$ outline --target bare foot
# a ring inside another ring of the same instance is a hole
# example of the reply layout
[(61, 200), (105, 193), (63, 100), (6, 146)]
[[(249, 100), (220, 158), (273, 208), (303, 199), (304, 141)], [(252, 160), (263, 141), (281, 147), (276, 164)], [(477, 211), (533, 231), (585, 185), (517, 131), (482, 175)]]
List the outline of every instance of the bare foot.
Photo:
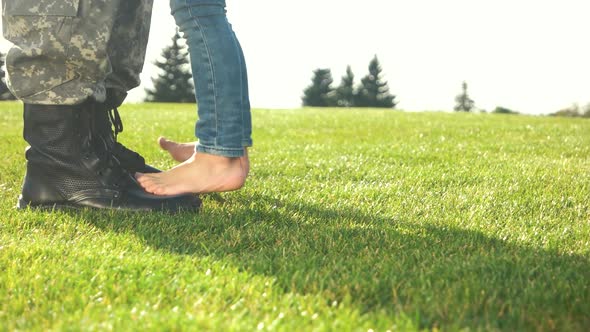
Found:
[[(195, 147), (198, 142), (179, 143), (174, 141), (169, 140), (164, 137), (158, 137), (158, 143), (163, 150), (167, 151), (171, 155), (173, 159), (181, 163), (187, 160), (192, 156), (195, 151)], [(247, 148), (244, 149), (245, 153), (243, 157), (241, 157), (245, 170), (246, 176), (249, 172), (249, 161)]]
[(180, 143), (166, 139), (165, 137), (158, 137), (158, 143), (162, 149), (168, 152), (172, 157), (175, 161), (183, 162), (187, 160), (192, 156), (195, 151), (196, 142)]
[(188, 160), (168, 171), (160, 173), (148, 174), (136, 173), (137, 180), (146, 191), (158, 195), (174, 195), (190, 193), (201, 193), (222, 192), (236, 190), (243, 187), (248, 174), (247, 169), (247, 156), (233, 158), (225, 157), (204, 153), (194, 153)]

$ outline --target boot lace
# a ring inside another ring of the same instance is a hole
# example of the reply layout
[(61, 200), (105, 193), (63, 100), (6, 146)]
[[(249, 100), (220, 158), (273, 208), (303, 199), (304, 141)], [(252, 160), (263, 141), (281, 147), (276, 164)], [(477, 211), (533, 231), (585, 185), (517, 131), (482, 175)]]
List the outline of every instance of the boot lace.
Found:
[(117, 141), (118, 134), (123, 132), (124, 127), (117, 107), (111, 107), (108, 112), (108, 116), (111, 124), (112, 125), (111, 130), (113, 137), (114, 143), (112, 149), (115, 156), (120, 159), (120, 162), (133, 168), (139, 169), (145, 165), (145, 159), (138, 153), (134, 151), (129, 149), (122, 144)]
[(117, 136), (119, 133), (123, 132), (123, 124), (118, 110), (117, 107), (113, 107), (108, 111), (108, 115), (111, 123), (113, 125), (114, 131), (114, 136), (116, 142)]
[(122, 185), (127, 181), (130, 174), (122, 167), (121, 163), (113, 153), (110, 153), (106, 143), (98, 132), (95, 117), (88, 114), (85, 120), (90, 130), (88, 132), (88, 138), (85, 142), (83, 149), (87, 151), (86, 157), (89, 157), (90, 151), (94, 151), (99, 161), (94, 171), (97, 175), (102, 176), (108, 174), (108, 176), (115, 187)]

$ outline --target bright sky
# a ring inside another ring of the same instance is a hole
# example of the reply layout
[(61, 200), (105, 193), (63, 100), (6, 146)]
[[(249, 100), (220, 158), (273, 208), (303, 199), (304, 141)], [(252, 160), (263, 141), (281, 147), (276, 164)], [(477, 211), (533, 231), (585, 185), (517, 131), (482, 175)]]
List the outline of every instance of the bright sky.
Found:
[[(500, 105), (525, 113), (550, 113), (576, 102), (582, 105), (590, 102), (590, 48), (588, 22), (590, 0), (444, 0), (308, 0), (288, 1), (266, 0), (227, 0), (229, 17), (244, 49), (248, 66), (252, 106), (266, 108), (292, 108), (300, 106), (302, 90), (310, 83), (313, 69), (331, 68), (337, 86), (347, 64), (351, 65), (358, 81), (366, 74), (368, 63), (375, 54), (379, 57), (392, 92), (400, 103), (397, 107), (408, 110), (451, 110), (463, 80), (468, 81), (470, 94), (478, 107), (490, 110)], [(155, 0), (152, 30), (143, 81), (147, 85), (153, 72), (152, 62), (169, 42), (175, 30), (174, 22), (169, 13), (168, 0)], [(144, 91), (140, 88), (132, 92), (130, 100), (141, 100)], [(6, 51), (6, 43), (1, 43), (2, 49)]]

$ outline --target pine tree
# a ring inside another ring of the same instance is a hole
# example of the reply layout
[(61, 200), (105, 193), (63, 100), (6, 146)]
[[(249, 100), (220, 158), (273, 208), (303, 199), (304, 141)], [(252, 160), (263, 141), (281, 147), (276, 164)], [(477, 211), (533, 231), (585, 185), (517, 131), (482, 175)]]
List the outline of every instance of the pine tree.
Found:
[(5, 54), (4, 54), (0, 52), (0, 100), (14, 100), (16, 99), (14, 95), (10, 92), (7, 86), (4, 68), (5, 60)]
[(310, 106), (321, 107), (334, 106), (334, 100), (333, 96), (334, 90), (332, 86), (333, 80), (330, 69), (316, 69), (313, 73), (312, 84), (305, 89), (302, 99), (303, 106)]
[(456, 104), (454, 108), (455, 111), (462, 112), (470, 112), (474, 109), (475, 105), (474, 101), (470, 98), (467, 92), (468, 88), (468, 84), (464, 81), (462, 84), (462, 93), (456, 96), (455, 100)]
[(371, 61), (369, 65), (369, 74), (361, 79), (361, 84), (356, 95), (355, 102), (355, 106), (364, 107), (394, 108), (397, 103), (395, 101), (395, 96), (390, 94), (387, 81), (383, 81), (381, 77), (382, 69), (377, 57), (376, 55)]
[(350, 107), (354, 106), (355, 101), (354, 80), (354, 75), (352, 71), (350, 66), (347, 66), (346, 75), (342, 77), (341, 84), (336, 88), (335, 92), (336, 106), (343, 107)]
[(177, 30), (172, 39), (172, 44), (164, 49), (161, 54), (161, 59), (153, 62), (159, 69), (158, 77), (152, 78), (153, 85), (153, 89), (146, 89), (146, 101), (151, 102), (164, 102), (191, 103), (195, 103), (195, 95), (188, 55), (186, 47), (180, 43), (181, 37)]

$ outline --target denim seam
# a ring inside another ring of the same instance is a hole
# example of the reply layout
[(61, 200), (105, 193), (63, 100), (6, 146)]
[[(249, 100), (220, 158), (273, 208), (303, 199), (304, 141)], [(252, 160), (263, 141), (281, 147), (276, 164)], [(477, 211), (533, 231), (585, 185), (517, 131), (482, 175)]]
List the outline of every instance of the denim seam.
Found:
[(203, 31), (203, 27), (200, 23), (197, 15), (193, 15), (192, 6), (189, 6), (188, 1), (189, 0), (185, 0), (185, 4), (189, 7), (189, 13), (191, 17), (194, 21), (199, 29), (207, 54), (207, 59), (211, 70), (212, 82), (213, 86), (212, 88), (214, 105), (215, 127), (215, 143), (217, 146), (218, 140), (217, 140), (219, 133), (219, 125), (217, 108), (218, 104), (217, 102), (216, 87), (217, 85), (215, 72), (214, 67), (211, 60), (211, 52)]
[(245, 136), (245, 123), (244, 114), (245, 110), (244, 99), (244, 74), (242, 66), (244, 62), (243, 56), (240, 53), (240, 46), (238, 43), (235, 33), (232, 28), (232, 32), (234, 39), (234, 43), (235, 51), (238, 56), (239, 61), (240, 77), (240, 109), (241, 121), (242, 125), (241, 128), (241, 135), (242, 141)]

